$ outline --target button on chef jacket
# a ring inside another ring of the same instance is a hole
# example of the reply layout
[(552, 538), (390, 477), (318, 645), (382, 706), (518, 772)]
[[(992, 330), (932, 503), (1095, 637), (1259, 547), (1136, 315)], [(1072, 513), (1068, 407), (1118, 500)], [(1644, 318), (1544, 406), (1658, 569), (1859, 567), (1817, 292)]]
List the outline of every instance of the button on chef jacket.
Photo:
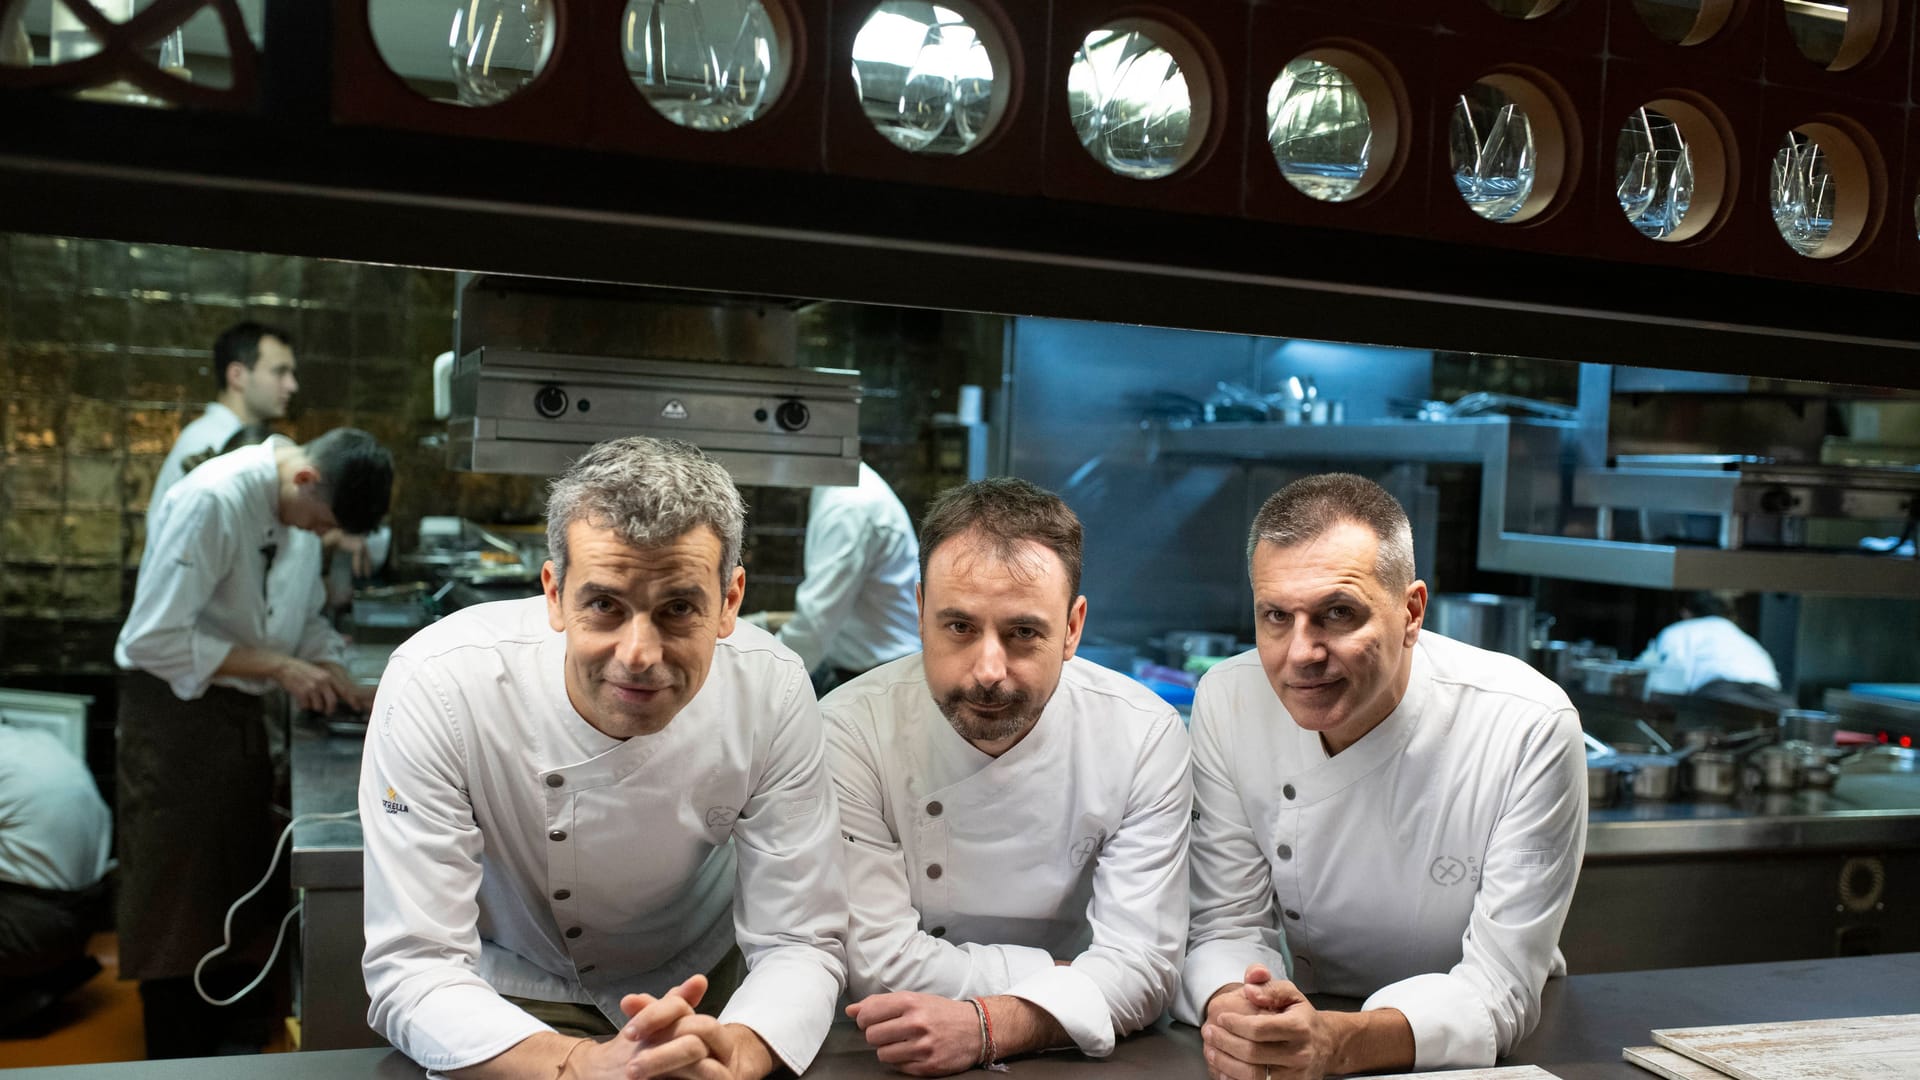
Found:
[(833, 691), (823, 702), (852, 905), (848, 940), (849, 994), (855, 999), (887, 991), (917, 991), (955, 998), (1007, 994), (1048, 1011), (1085, 1054), (1110, 1054), (1116, 1036), (1150, 1025), (1173, 999), (1186, 929), (1187, 843), (1191, 801), (1189, 738), (1175, 711), (1136, 682), (1081, 659), (1067, 661), (1058, 687), (1031, 732), (997, 759), (960, 737), (933, 703), (919, 653), (873, 670)]
[[(148, 541), (130, 612), (116, 643), (115, 658), (120, 668), (143, 670), (165, 681), (180, 700), (195, 700), (215, 684), (263, 695), (276, 685), (272, 680), (213, 675), (235, 645), (272, 649), (312, 662), (345, 660), (344, 644), (321, 617), (317, 601), (297, 618), (276, 622), (267, 565), (292, 544), (310, 543), (317, 550), (319, 539), (296, 540), (279, 521), (279, 479), (274, 447), (291, 444), (276, 436), (262, 444), (241, 448), (203, 463), (184, 478), (148, 516)], [(319, 594), (303, 584), (295, 591), (317, 600)]]
[(1566, 971), (1557, 943), (1583, 857), (1586, 831), (1584, 754), (1577, 715), (1561, 689), (1517, 660), (1422, 631), (1417, 640), (1408, 690), (1395, 711), (1359, 741), (1330, 759), (1317, 734), (1297, 727), (1278, 700), (1254, 651), (1221, 663), (1200, 680), (1193, 713), (1194, 784), (1192, 931), (1177, 1016), (1198, 1024), (1208, 998), (1256, 961), (1278, 968), (1291, 948), (1294, 980), (1302, 990), (1366, 998), (1365, 1009), (1398, 1008), (1412, 1025), (1418, 1069), (1489, 1065), (1536, 1026), (1544, 980)]
[(662, 994), (692, 974), (708, 972), (737, 941), (750, 971), (719, 1019), (748, 1026), (795, 1072), (807, 1067), (825, 1036), (844, 980), (845, 885), (838, 858), (832, 790), (823, 762), (823, 735), (806, 672), (792, 652), (744, 622), (718, 644), (705, 685), (662, 732), (620, 741), (602, 734), (573, 710), (563, 684), (564, 634), (550, 630), (543, 596), (470, 607), (421, 631), (395, 652), (380, 685), (363, 758), (359, 805), (365, 842), (366, 977), (372, 1026), (416, 1062), (436, 1072), (477, 1064), (548, 1028), (499, 995), (588, 1004), (620, 1025), (619, 998), (628, 993)]

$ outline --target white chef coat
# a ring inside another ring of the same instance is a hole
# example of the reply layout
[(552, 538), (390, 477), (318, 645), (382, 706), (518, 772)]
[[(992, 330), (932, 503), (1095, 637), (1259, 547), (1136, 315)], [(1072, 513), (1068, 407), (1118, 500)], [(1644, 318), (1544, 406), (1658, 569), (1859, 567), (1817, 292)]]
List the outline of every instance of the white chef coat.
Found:
[(1781, 686), (1776, 666), (1764, 647), (1729, 620), (1718, 615), (1678, 621), (1662, 630), (1638, 659), (1653, 666), (1648, 679), (1649, 691), (1678, 694), (1691, 693), (1716, 680), (1760, 684), (1776, 690)]
[(112, 835), (110, 814), (83, 762), (49, 732), (0, 723), (0, 881), (46, 890), (74, 892), (96, 884), (107, 872)]
[(198, 418), (184, 426), (163, 462), (155, 480), (148, 504), (149, 512), (161, 505), (167, 491), (184, 476), (186, 459), (210, 451), (217, 454), (244, 424), (241, 418), (223, 403), (210, 401)]
[(1198, 1024), (1209, 997), (1257, 961), (1278, 969), (1290, 947), (1294, 982), (1304, 991), (1366, 997), (1364, 1008), (1398, 1008), (1412, 1025), (1418, 1069), (1489, 1065), (1536, 1026), (1545, 978), (1566, 972), (1557, 944), (1583, 858), (1587, 823), (1583, 747), (1577, 715), (1563, 691), (1520, 661), (1421, 631), (1406, 694), (1386, 720), (1336, 756), (1328, 757), (1318, 734), (1298, 727), (1283, 708), (1253, 651), (1218, 664), (1199, 683), (1192, 721), (1196, 818), (1193, 828), (1192, 933), (1177, 1016)]
[(378, 692), (365, 750), (359, 802), (365, 842), (366, 977), (372, 1026), (421, 1065), (438, 1072), (477, 1064), (548, 1028), (498, 995), (588, 1004), (624, 1024), (618, 1001), (624, 993), (663, 993), (689, 976), (712, 969), (737, 941), (750, 971), (719, 1019), (748, 1025), (795, 1072), (807, 1067), (825, 1036), (844, 980), (845, 887), (834, 834), (836, 816), (817, 709), (802, 665), (766, 633), (742, 623), (716, 646), (712, 669), (699, 692), (662, 732), (620, 741), (600, 733), (573, 710), (564, 684), (565, 635), (549, 628), (543, 596), (467, 608), (413, 636), (394, 653)]
[(824, 664), (858, 673), (919, 650), (916, 598), (919, 550), (911, 520), (898, 498), (875, 471), (861, 462), (858, 486), (815, 487), (810, 497), (809, 519), (804, 542), (804, 577), (797, 590), (793, 618), (780, 630), (780, 641), (795, 651), (810, 670)]
[(1189, 741), (1176, 712), (1138, 683), (1082, 659), (1072, 659), (1031, 733), (996, 759), (958, 735), (933, 703), (918, 652), (852, 680), (825, 698), (830, 763), (837, 793), (852, 907), (848, 944), (850, 995), (913, 990), (955, 998), (1006, 994), (1025, 999), (1052, 1015), (1086, 1055), (1105, 1056), (1117, 1036), (1151, 1025), (1169, 1003), (1177, 984), (1187, 919), (1186, 870), (1191, 791)]
[(242, 448), (203, 463), (173, 488), (164, 503), (148, 512), (148, 549), (137, 582), (134, 602), (116, 643), (115, 660), (120, 668), (143, 670), (167, 682), (181, 700), (199, 699), (212, 683), (259, 695), (273, 689), (273, 680), (213, 676), (235, 644), (284, 651), (308, 661), (345, 661), (344, 645), (320, 616), (318, 603), (304, 610), (297, 641), (277, 640), (271, 630), (273, 605), (268, 582), (269, 551), (275, 563), (289, 544), (289, 531), (278, 520), (279, 480), (274, 448), (286, 442), (277, 437), (259, 445)]

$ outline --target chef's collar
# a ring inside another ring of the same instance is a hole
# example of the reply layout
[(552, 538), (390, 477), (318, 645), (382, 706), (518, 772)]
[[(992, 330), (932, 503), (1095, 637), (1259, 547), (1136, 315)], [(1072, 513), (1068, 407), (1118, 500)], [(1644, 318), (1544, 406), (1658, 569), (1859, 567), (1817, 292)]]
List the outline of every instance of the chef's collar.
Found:
[(1291, 784), (1295, 796), (1285, 801), (1297, 806), (1328, 797), (1398, 757), (1406, 748), (1432, 698), (1432, 665), (1425, 648), (1424, 633), (1412, 649), (1412, 667), (1405, 693), (1394, 709), (1379, 724), (1337, 755), (1329, 757), (1319, 734), (1294, 725), (1296, 736), (1306, 743), (1296, 760), (1312, 764), (1297, 777), (1281, 777), (1275, 786)]

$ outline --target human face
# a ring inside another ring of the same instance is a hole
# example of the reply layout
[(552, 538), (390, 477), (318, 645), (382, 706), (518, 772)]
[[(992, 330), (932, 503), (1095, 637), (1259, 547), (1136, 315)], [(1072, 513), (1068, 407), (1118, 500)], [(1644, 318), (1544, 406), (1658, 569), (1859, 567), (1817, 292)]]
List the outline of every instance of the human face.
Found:
[(1259, 655), (1270, 683), (1296, 725), (1321, 734), (1329, 752), (1336, 753), (1357, 741), (1393, 711), (1405, 693), (1426, 600), (1426, 586), (1417, 580), (1402, 591), (1390, 591), (1375, 574), (1379, 543), (1370, 529), (1357, 523), (1343, 521), (1313, 540), (1284, 548), (1262, 541), (1253, 554), (1251, 571)]
[(1084, 624), (1086, 599), (1070, 595), (1066, 568), (1057, 555), (1039, 543), (1023, 542), (1005, 559), (998, 558), (990, 546), (969, 532), (944, 542), (929, 557), (925, 579), (917, 593), (926, 677), (934, 702), (956, 731), (984, 751), (995, 756), (1014, 745), (1032, 728), (1058, 685), (1063, 665), (1074, 655)]
[(651, 734), (663, 730), (699, 691), (711, 670), (716, 640), (731, 634), (744, 589), (744, 571), (736, 566), (724, 594), (720, 586), (721, 539), (711, 528), (701, 525), (658, 547), (632, 546), (610, 529), (579, 520), (568, 526), (566, 579), (562, 582), (549, 561), (542, 574), (551, 628), (566, 634), (565, 683), (571, 706), (595, 728), (616, 739)]
[(251, 369), (239, 364), (230, 365), (228, 373), (229, 386), (239, 391), (245, 411), (252, 415), (242, 417), (250, 423), (285, 417), (291, 396), (299, 389), (295, 374), (295, 358), (291, 348), (277, 338), (269, 335), (261, 337), (258, 348), (258, 359)]
[(322, 534), (338, 528), (329, 498), (322, 497), (319, 471), (310, 465), (299, 464), (283, 483), (280, 494), (279, 518), (283, 525)]

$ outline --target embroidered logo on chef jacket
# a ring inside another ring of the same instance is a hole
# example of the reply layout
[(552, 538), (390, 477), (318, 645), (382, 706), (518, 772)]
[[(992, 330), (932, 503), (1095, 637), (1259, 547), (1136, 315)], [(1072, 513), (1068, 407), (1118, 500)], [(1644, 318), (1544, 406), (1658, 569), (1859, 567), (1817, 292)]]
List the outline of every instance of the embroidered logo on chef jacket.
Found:
[(1445, 886), (1450, 886), (1462, 883), (1472, 877), (1478, 877), (1473, 872), (1470, 864), (1473, 860), (1464, 862), (1457, 858), (1449, 856), (1442, 856), (1435, 859), (1429, 869), (1430, 878), (1436, 883)]
[(717, 806), (708, 809), (705, 818), (706, 825), (711, 828), (729, 827), (738, 817), (739, 811), (733, 807)]
[(388, 786), (385, 793), (385, 797), (382, 801), (382, 806), (389, 815), (408, 813), (409, 809), (407, 805), (399, 801), (399, 796), (397, 792), (392, 786)]
[(1072, 852), (1072, 865), (1077, 868), (1083, 866), (1098, 853), (1104, 843), (1105, 837), (1104, 833), (1097, 833), (1093, 836), (1084, 838), (1074, 845)]

